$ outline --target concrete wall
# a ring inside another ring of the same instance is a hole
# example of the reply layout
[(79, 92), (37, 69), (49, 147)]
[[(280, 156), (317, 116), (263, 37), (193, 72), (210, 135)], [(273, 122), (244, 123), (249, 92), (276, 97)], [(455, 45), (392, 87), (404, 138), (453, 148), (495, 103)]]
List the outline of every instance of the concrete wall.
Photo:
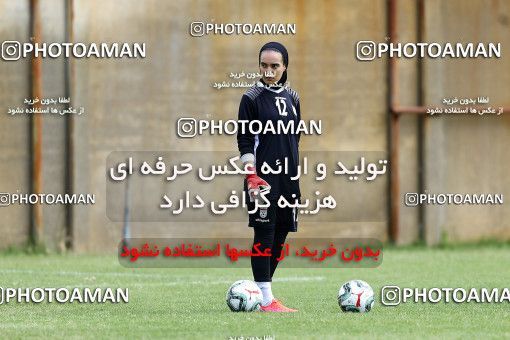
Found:
[[(30, 65), (27, 60), (15, 62), (0, 62), (0, 101), (2, 105), (0, 111), (0, 143), (1, 147), (0, 158), (0, 191), (10, 193), (29, 191), (30, 184), (29, 143), (30, 132), (29, 127), (29, 118), (24, 115), (17, 115), (11, 116), (7, 114), (9, 108), (15, 108), (23, 105), (23, 100), (28, 97), (29, 89), (29, 69)], [(1, 17), (0, 24), (0, 34), (1, 40), (14, 40), (25, 41), (29, 35), (29, 11), (27, 2), (0, 1), (0, 8)], [(4, 207), (0, 208), (0, 232), (2, 236), (2, 248), (11, 245), (21, 245), (26, 242), (30, 223), (29, 206), (15, 205), (17, 206)]]
[[(452, 41), (457, 42), (502, 42), (502, 55), (501, 59), (447, 60), (427, 60), (425, 67), (425, 101), (431, 105), (437, 105), (444, 98), (489, 96), (491, 107), (510, 106), (509, 90), (510, 46), (508, 42), (510, 25), (510, 3), (503, 1), (434, 1), (427, 2), (426, 29), (426, 40), (441, 42)], [(501, 116), (443, 117), (427, 119), (425, 127), (425, 188), (432, 192), (471, 193), (501, 193), (508, 198), (510, 188), (506, 169), (510, 163), (510, 155), (506, 147), (510, 141), (510, 122), (507, 112)], [(427, 230), (426, 238), (429, 243), (436, 243), (443, 237), (453, 240), (474, 240), (486, 238), (508, 239), (510, 235), (509, 208), (504, 206), (457, 206), (427, 207), (425, 214), (425, 219)]]
[[(213, 82), (227, 80), (229, 72), (253, 72), (257, 70), (258, 49), (267, 41), (278, 39), (290, 50), (289, 81), (301, 94), (303, 118), (323, 119), (327, 136), (303, 138), (301, 150), (358, 151), (386, 151), (386, 115), (385, 62), (362, 64), (352, 59), (353, 42), (362, 39), (376, 39), (385, 26), (384, 3), (379, 1), (373, 11), (373, 2), (342, 2), (327, 1), (320, 5), (304, 1), (281, 3), (262, 1), (256, 5), (251, 2), (219, 2), (212, 6), (203, 1), (192, 7), (185, 2), (134, 1), (119, 7), (116, 2), (95, 3), (76, 1), (76, 41), (143, 41), (147, 43), (149, 57), (142, 61), (115, 61), (93, 60), (76, 62), (76, 105), (87, 107), (87, 116), (76, 120), (82, 137), (77, 148), (77, 158), (88, 160), (76, 169), (85, 174), (78, 177), (78, 185), (96, 192), (104, 190), (105, 182), (104, 166), (107, 155), (113, 150), (143, 150), (236, 151), (235, 138), (224, 136), (204, 136), (199, 139), (178, 139), (174, 131), (177, 118), (184, 116), (217, 119), (231, 119), (236, 117), (240, 98), (244, 90), (230, 89), (219, 91), (211, 87)], [(190, 22), (213, 20), (217, 22), (296, 22), (298, 33), (295, 37), (226, 36), (192, 37), (188, 34)], [(251, 236), (245, 223), (132, 223), (132, 236)], [(88, 223), (76, 220), (77, 232), (76, 244), (78, 249), (88, 250), (111, 246), (112, 242), (119, 239), (121, 226), (106, 219), (104, 197), (100, 196), (95, 206), (88, 210)], [(303, 223), (298, 235), (304, 237), (325, 235), (344, 236), (373, 236), (385, 238), (387, 225), (385, 217), (381, 222), (353, 222)], [(382, 207), (386, 204), (385, 188), (382, 184), (376, 195)], [(133, 205), (143, 204), (144, 197), (133, 196)], [(358, 22), (367, 22), (360, 28)], [(347, 220), (340, 215), (338, 221)]]
[[(401, 193), (412, 192), (419, 192), (419, 120), (424, 118), (414, 115), (402, 115), (400, 119), (400, 153), (399, 157), (400, 187)], [(418, 59), (407, 59), (403, 58), (398, 61), (397, 68), (398, 94), (396, 99), (398, 104), (402, 106), (411, 106), (418, 105)], [(397, 41), (412, 42), (418, 40), (418, 23), (416, 2), (412, 1), (399, 1), (397, 15)], [(399, 237), (396, 243), (405, 244), (415, 242), (419, 237), (419, 213), (418, 209), (409, 209), (401, 204), (400, 213), (400, 220)]]
[[(26, 193), (30, 191), (31, 172), (30, 157), (30, 117), (24, 114), (11, 116), (7, 114), (8, 108), (25, 107), (24, 98), (30, 98), (30, 59), (16, 61), (0, 62), (1, 81), (0, 100), (2, 104), (0, 119), (1, 141), (0, 184), (1, 192), (16, 193)], [(60, 116), (48, 115), (42, 119), (43, 140), (42, 192), (57, 193), (64, 191), (65, 165), (65, 138), (64, 121)], [(0, 40), (30, 41), (29, 18), (29, 1), (0, 1), (1, 20), (0, 25)], [(30, 223), (29, 206), (14, 205), (2, 208), (1, 215), (0, 230), (3, 236), (1, 242), (3, 246), (20, 246), (27, 242)], [(64, 8), (61, 2), (50, 0), (40, 1), (42, 41), (64, 41)], [(42, 241), (51, 249), (63, 249), (65, 229), (65, 206), (49, 205), (43, 208), (43, 223), (45, 227)], [(43, 70), (42, 85), (44, 98), (63, 96), (64, 82), (63, 59), (54, 59), (48, 58), (43, 60)]]

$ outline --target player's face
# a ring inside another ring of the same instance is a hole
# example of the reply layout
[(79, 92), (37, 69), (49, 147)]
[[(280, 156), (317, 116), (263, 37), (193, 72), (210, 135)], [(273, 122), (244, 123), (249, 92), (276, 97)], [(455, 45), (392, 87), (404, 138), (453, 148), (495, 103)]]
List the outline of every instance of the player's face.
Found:
[(268, 84), (274, 84), (278, 82), (281, 78), (286, 68), (283, 63), (283, 59), (282, 54), (276, 51), (266, 50), (261, 53), (260, 62), (259, 66), (264, 82)]

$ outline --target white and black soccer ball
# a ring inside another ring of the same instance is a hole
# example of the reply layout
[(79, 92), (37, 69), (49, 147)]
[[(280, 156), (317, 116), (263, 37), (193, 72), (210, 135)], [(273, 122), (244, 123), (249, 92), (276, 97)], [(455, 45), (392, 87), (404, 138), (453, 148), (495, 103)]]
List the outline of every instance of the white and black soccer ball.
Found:
[(226, 296), (226, 300), (227, 304), (232, 311), (237, 312), (243, 312), (258, 311), (262, 303), (262, 292), (255, 282), (248, 280), (238, 280), (231, 285), (227, 292)]
[(347, 312), (369, 312), (373, 308), (374, 302), (374, 294), (373, 290), (367, 282), (360, 280), (352, 280), (343, 284), (340, 288), (338, 295), (338, 303), (342, 311)]

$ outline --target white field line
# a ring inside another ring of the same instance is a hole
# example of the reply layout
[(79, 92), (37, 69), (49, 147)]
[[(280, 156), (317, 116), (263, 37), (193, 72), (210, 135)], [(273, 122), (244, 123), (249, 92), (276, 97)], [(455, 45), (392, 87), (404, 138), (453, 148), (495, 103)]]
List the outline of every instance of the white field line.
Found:
[[(92, 282), (96, 280), (95, 276), (126, 277), (160, 278), (167, 282), (137, 282), (126, 284), (129, 286), (166, 286), (187, 285), (218, 284), (225, 284), (232, 283), (232, 278), (212, 281), (208, 281), (210, 276), (205, 277), (201, 280), (194, 280), (190, 281), (181, 279), (178, 281), (168, 281), (170, 275), (135, 273), (96, 272), (61, 271), (24, 270), (16, 269), (0, 269), (0, 274), (22, 274), (37, 275), (35, 274), (62, 276), (87, 276), (87, 279), (91, 281), (90, 284), (84, 285), (79, 285), (67, 286), (78, 288), (84, 287), (97, 286), (98, 282)], [(319, 276), (293, 276), (291, 277), (275, 278), (272, 282), (296, 282), (317, 281), (321, 281), (325, 280), (325, 277)], [(108, 286), (111, 284), (101, 283), (101, 286)]]
[[(139, 288), (155, 286), (160, 287), (172, 286), (197, 285), (228, 285), (233, 283), (232, 279), (219, 280), (213, 281), (208, 281), (205, 279), (198, 281), (185, 281), (163, 282), (138, 282), (123, 284), (127, 287), (130, 288), (134, 287)], [(316, 281), (322, 281), (326, 279), (323, 277), (288, 277), (286, 278), (277, 278), (273, 279), (273, 282), (293, 282)], [(92, 282), (86, 285), (82, 284), (69, 286), (64, 286), (64, 288), (85, 288), (93, 286), (96, 287), (112, 287), (116, 284), (102, 282), (100, 284)]]

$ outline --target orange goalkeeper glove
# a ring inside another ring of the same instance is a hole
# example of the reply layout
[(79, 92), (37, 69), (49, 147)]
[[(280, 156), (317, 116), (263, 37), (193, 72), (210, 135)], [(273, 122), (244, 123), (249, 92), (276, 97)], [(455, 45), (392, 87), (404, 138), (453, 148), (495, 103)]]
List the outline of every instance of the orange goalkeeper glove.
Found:
[(246, 175), (247, 185), (248, 189), (248, 193), (250, 197), (250, 201), (253, 202), (257, 195), (261, 192), (269, 191), (271, 187), (266, 181), (259, 177), (256, 173), (256, 169), (252, 164), (246, 168), (250, 173)]

